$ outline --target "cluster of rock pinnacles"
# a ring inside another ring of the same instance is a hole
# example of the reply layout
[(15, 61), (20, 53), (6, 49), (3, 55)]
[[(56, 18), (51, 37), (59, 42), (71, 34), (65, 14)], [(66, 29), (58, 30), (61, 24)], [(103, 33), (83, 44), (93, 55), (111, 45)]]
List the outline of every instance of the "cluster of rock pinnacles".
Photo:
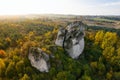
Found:
[[(85, 37), (84, 29), (85, 25), (80, 21), (76, 21), (70, 24), (65, 28), (60, 28), (58, 32), (56, 41), (55, 42), (56, 45), (59, 46), (63, 47), (64, 50), (68, 53), (71, 58), (76, 59), (78, 58), (80, 54), (82, 54), (84, 47), (84, 35)], [(49, 55), (41, 50), (40, 48), (36, 47), (31, 47), (29, 50), (28, 58), (30, 61), (31, 65), (37, 69), (41, 72), (48, 72), (50, 67), (49, 58), (50, 60), (50, 55)]]

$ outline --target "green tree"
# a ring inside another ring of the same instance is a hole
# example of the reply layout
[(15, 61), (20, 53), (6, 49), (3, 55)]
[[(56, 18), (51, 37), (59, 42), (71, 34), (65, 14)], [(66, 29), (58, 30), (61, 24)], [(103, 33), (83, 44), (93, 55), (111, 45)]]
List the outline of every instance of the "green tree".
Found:
[(117, 51), (117, 56), (120, 56), (120, 48), (119, 48), (115, 51)]
[(106, 70), (105, 65), (103, 63), (99, 62), (97, 65), (98, 73), (98, 75), (103, 76), (105, 74)]
[(111, 46), (110, 47), (106, 47), (103, 51), (103, 53), (102, 53), (104, 57), (105, 57), (107, 61), (111, 61), (110, 60), (113, 56), (115, 52), (115, 48)]
[(19, 80), (30, 80), (30, 78), (27, 74), (23, 74), (25, 75)]
[(106, 75), (107, 80), (111, 80), (112, 79), (112, 75), (109, 71)]
[(59, 80), (76, 80), (75, 76), (71, 74), (69, 73), (71, 72), (66, 71), (62, 71), (63, 72), (59, 72), (57, 75), (56, 79)]
[(11, 78), (15, 76), (16, 75), (15, 64), (14, 62), (10, 62), (6, 70), (5, 75), (9, 78)]
[(87, 75), (91, 75), (91, 69), (89, 65), (87, 64), (86, 63), (83, 67), (84, 71), (84, 74)]
[(93, 73), (96, 72), (97, 72), (97, 62), (91, 62), (90, 65), (92, 69)]
[(4, 76), (5, 70), (5, 64), (3, 60), (1, 58), (0, 61), (0, 77)]
[(24, 71), (25, 66), (24, 65), (24, 61), (23, 60), (19, 60), (21, 61), (17, 62), (15, 67), (18, 74), (19, 73), (23, 73)]
[(120, 72), (114, 72), (113, 78), (116, 80), (119, 80), (120, 78)]
[(114, 56), (110, 59), (110, 63), (113, 67), (113, 68), (115, 71), (120, 69), (120, 56)]
[(87, 75), (83, 75), (81, 79), (78, 80), (92, 80), (91, 77)]

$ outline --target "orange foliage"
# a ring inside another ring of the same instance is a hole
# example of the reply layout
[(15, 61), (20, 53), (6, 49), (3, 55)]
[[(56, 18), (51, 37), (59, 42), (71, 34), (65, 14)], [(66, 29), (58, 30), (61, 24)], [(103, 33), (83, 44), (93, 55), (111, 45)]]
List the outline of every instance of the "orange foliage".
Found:
[(6, 56), (6, 52), (4, 50), (0, 50), (0, 57), (2, 57), (2, 58)]

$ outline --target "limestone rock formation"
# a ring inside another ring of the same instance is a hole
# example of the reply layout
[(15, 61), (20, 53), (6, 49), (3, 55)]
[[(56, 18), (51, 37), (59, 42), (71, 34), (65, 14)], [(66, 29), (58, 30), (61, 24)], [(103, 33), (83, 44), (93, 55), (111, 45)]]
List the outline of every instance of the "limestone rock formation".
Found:
[(84, 46), (84, 37), (85, 35), (84, 30), (85, 24), (84, 24), (80, 21), (76, 21), (72, 23), (65, 28), (67, 29), (61, 28), (60, 28), (59, 32), (58, 30), (57, 38), (55, 42), (56, 45), (61, 46), (66, 50), (70, 57), (74, 58), (72, 59), (78, 58), (81, 53), (83, 52)]
[(39, 70), (41, 72), (48, 72), (50, 67), (49, 59), (49, 55), (43, 52), (40, 48), (34, 47), (33, 47), (29, 49), (29, 53), (28, 58), (30, 61), (32, 66)]

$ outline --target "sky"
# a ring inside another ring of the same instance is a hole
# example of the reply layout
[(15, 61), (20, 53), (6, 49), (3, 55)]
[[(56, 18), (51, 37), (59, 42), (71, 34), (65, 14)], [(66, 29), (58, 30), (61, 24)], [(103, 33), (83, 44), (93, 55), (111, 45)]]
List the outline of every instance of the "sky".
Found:
[(29, 14), (67, 14), (84, 15), (120, 15), (120, 0), (0, 0), (0, 15), (12, 15)]

